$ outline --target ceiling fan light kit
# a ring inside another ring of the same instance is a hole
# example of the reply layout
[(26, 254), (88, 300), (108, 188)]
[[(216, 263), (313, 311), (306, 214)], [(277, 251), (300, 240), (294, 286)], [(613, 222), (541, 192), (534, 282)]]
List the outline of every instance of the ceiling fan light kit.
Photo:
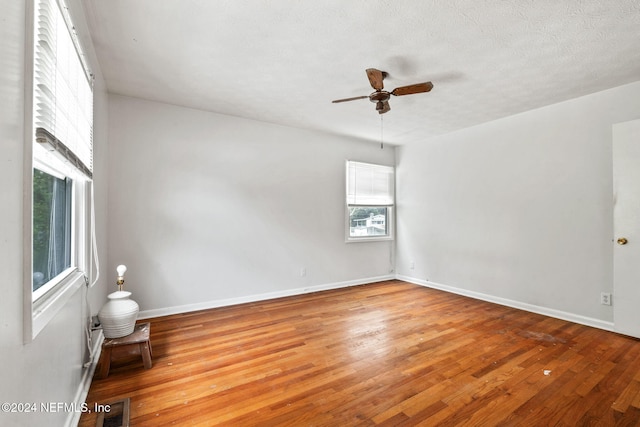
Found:
[(380, 115), (390, 111), (389, 100), (391, 96), (401, 96), (413, 94), (430, 92), (434, 85), (430, 82), (421, 83), (398, 87), (390, 92), (383, 90), (383, 79), (388, 76), (388, 73), (372, 68), (366, 70), (367, 76), (372, 87), (375, 91), (367, 96), (362, 96), (340, 99), (331, 102), (338, 103), (362, 99), (368, 98), (372, 102), (376, 104), (376, 110)]

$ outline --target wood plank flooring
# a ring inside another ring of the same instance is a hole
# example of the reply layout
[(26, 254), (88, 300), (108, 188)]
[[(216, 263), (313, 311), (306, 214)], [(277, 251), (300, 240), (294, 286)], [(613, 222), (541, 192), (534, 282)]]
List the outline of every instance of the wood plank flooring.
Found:
[[(377, 426), (640, 426), (640, 341), (621, 335), (397, 281), (391, 281), (267, 301), (151, 319), (151, 340), (153, 348), (153, 369), (144, 370), (140, 356), (113, 363), (107, 379), (94, 378), (87, 400), (90, 409), (97, 403), (131, 397), (131, 426)], [(95, 414), (83, 414), (79, 426), (95, 426)]]

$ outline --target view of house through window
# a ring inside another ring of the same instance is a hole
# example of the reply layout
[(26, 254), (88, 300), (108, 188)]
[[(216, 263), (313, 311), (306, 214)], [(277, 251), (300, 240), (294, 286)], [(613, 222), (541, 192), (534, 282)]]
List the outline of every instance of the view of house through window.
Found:
[(33, 176), (33, 291), (37, 290), (71, 266), (72, 229), (71, 224), (71, 205), (72, 195), (71, 190), (72, 183), (70, 179), (62, 179), (34, 168)]
[(357, 207), (349, 207), (350, 231), (350, 237), (373, 236), (383, 236), (388, 234), (387, 223), (387, 207), (368, 207), (361, 206)]

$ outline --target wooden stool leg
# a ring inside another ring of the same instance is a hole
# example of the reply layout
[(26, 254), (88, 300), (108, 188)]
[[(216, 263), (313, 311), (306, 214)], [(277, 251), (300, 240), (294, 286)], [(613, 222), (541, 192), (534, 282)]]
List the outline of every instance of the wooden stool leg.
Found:
[(99, 377), (101, 378), (105, 378), (108, 376), (110, 368), (111, 356), (112, 347), (107, 347), (103, 348), (101, 365), (100, 368)]
[(144, 341), (146, 342), (140, 343), (140, 350), (143, 360), (143, 362), (145, 369), (150, 369), (152, 366), (152, 361), (150, 351), (150, 345), (149, 341)]

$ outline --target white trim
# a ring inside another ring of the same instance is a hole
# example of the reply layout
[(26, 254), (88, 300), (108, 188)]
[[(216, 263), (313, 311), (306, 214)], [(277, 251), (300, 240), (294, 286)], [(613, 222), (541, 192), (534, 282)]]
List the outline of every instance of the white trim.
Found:
[(24, 78), (24, 133), (23, 184), (23, 277), (22, 285), (23, 289), (23, 302), (22, 306), (23, 318), (23, 343), (30, 343), (38, 333), (34, 332), (33, 318), (33, 310), (32, 249), (33, 245), (32, 222), (33, 164), (33, 136), (34, 132), (33, 121), (34, 47), (34, 13), (35, 6), (33, 1), (26, 1), (25, 45)]
[[(92, 379), (96, 369), (100, 357), (102, 345), (104, 338), (104, 336), (101, 329), (96, 332), (99, 334), (93, 345), (92, 354), (94, 355), (90, 366), (83, 371), (83, 375), (73, 400), (75, 408), (82, 408), (85, 402), (92, 383)], [(77, 426), (79, 422), (82, 412), (80, 411), (71, 411), (68, 416), (64, 425), (67, 427)]]
[(32, 292), (32, 298), (35, 307), (41, 300), (45, 302), (46, 298), (45, 295), (51, 291), (57, 288), (60, 284), (65, 282), (72, 274), (78, 270), (76, 266), (72, 266), (67, 268), (56, 276), (51, 279), (39, 288)]
[(63, 280), (63, 284), (58, 285), (58, 289), (54, 289), (50, 296), (46, 295), (32, 305), (29, 305), (30, 329), (31, 335), (25, 337), (26, 343), (35, 338), (44, 328), (48, 323), (66, 304), (81, 286), (85, 285), (85, 276), (81, 272), (75, 271)]
[(402, 275), (397, 275), (396, 279), (419, 285), (452, 293), (472, 298), (522, 310), (547, 316), (609, 331), (614, 332), (614, 326), (613, 322), (609, 322), (598, 319), (541, 306), (521, 302), (472, 291), (464, 289)]
[(140, 311), (138, 315), (138, 319), (145, 319), (208, 309), (222, 307), (267, 300), (310, 293), (353, 286), (361, 285), (395, 279), (395, 275), (388, 275), (331, 283), (301, 288), (291, 289), (279, 291), (233, 298), (217, 300), (199, 303), (156, 309)]

